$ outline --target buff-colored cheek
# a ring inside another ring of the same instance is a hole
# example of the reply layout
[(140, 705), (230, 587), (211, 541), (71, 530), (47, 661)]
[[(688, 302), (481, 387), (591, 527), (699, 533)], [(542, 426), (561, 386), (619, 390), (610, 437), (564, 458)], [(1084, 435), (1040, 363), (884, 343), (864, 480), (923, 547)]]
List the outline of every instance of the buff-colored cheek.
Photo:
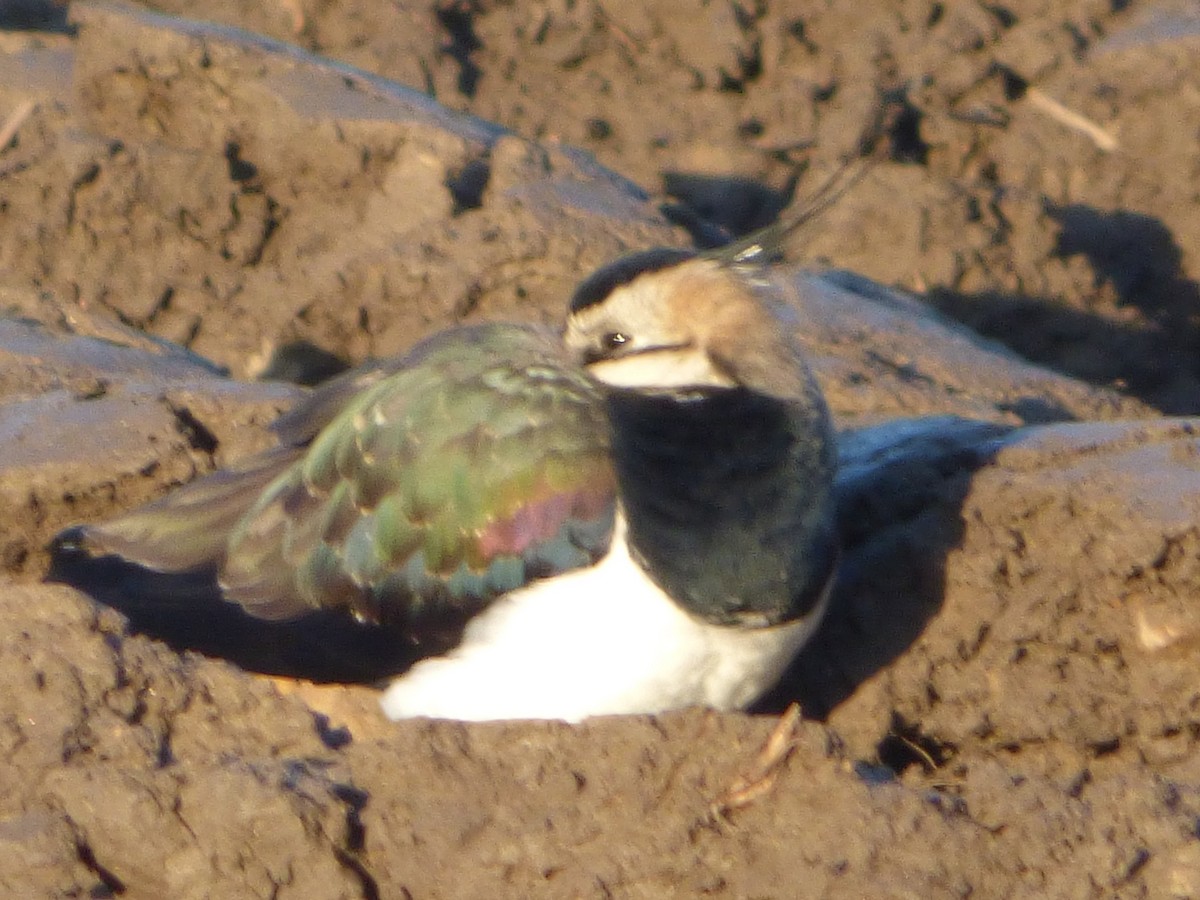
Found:
[(698, 273), (677, 284), (671, 298), (677, 320), (688, 323), (703, 345), (748, 330), (755, 331), (762, 327), (760, 307), (748, 288), (733, 277), (724, 273)]

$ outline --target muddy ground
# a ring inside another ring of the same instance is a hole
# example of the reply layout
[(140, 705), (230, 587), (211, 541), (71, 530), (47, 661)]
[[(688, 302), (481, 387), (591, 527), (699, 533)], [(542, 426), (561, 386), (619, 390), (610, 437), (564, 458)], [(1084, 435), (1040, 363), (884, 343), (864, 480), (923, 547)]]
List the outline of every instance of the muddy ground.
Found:
[[(0, 894), (17, 897), (1200, 897), (1200, 468), (1198, 366), (1200, 39), (1186, 9), (1137, 3), (880, 4), (555, 2), (536, 4), (283, 0), (205, 3), (206, 17), (269, 38), (181, 19), (195, 4), (74, 5), (0, 1), (0, 307), (0, 565), (0, 746)], [(864, 148), (879, 160), (864, 181), (792, 244), (781, 279), (794, 296), (798, 329), (843, 431), (840, 495), (845, 562), (828, 623), (757, 713), (476, 726), (383, 720), (371, 685), (313, 684), (253, 670), (319, 674), (333, 631), (258, 631), (224, 621), (218, 635), (116, 612), (63, 585), (45, 585), (47, 540), (64, 525), (108, 516), (267, 444), (269, 423), (302, 389), (260, 376), (317, 376), (347, 362), (394, 353), (441, 326), (491, 317), (556, 321), (573, 282), (623, 249), (709, 241), (759, 225)], [(790, 701), (805, 711), (784, 764), (756, 772), (761, 749)]]

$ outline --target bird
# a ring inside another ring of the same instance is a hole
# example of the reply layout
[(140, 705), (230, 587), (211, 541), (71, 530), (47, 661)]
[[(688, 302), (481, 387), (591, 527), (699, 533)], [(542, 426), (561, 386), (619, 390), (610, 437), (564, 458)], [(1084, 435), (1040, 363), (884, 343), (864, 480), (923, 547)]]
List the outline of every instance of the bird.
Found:
[(839, 556), (832, 488), (837, 453), (830, 413), (795, 338), (795, 324), (768, 268), (781, 228), (712, 251), (660, 248), (629, 253), (597, 269), (575, 288), (561, 329), (510, 323), (463, 325), (435, 334), (394, 359), (369, 364), (320, 385), (273, 424), (276, 445), (111, 521), (72, 527), (54, 539), (53, 554), (85, 560), (115, 558), (155, 573), (203, 573), (220, 597), (259, 619), (284, 622), (331, 610), (392, 632), (417, 650), (418, 660), (385, 685), (379, 702), (389, 719), (557, 719), (575, 723), (599, 715), (652, 714), (692, 706), (744, 710), (771, 688), (817, 627), (827, 603)]

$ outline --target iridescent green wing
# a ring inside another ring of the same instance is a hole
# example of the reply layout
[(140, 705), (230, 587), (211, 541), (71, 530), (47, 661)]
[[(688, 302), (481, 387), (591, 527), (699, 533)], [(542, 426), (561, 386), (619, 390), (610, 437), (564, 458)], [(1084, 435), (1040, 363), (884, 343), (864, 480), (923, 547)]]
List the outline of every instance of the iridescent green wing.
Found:
[(415, 349), (405, 366), (375, 382), (352, 399), (313, 440), (304, 457), (270, 484), (232, 533), (219, 580), (226, 596), (262, 618), (288, 618), (316, 608), (344, 607), (362, 620), (400, 622), (417, 632), (465, 618), (498, 595), (535, 579), (589, 564), (605, 552), (611, 538), (615, 499), (606, 416), (598, 391), (580, 370), (565, 361), (557, 338), (531, 329), (494, 325), (448, 332)]

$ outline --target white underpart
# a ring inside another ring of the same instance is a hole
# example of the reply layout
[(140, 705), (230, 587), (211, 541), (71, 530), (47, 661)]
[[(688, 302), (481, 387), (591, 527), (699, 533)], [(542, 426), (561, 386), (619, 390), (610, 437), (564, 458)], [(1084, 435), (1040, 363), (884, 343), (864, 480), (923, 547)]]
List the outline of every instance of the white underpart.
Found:
[(503, 719), (559, 719), (574, 722), (596, 715), (646, 713), (697, 705), (731, 710), (747, 706), (773, 685), (816, 626), (825, 602), (801, 621), (760, 629), (714, 626), (686, 613), (655, 586), (629, 556), (619, 516), (611, 551), (597, 565), (534, 584), (500, 599), (469, 623), (462, 644), (448, 655), (421, 661), (390, 685), (380, 701), (389, 718), (427, 717), (477, 721)]

